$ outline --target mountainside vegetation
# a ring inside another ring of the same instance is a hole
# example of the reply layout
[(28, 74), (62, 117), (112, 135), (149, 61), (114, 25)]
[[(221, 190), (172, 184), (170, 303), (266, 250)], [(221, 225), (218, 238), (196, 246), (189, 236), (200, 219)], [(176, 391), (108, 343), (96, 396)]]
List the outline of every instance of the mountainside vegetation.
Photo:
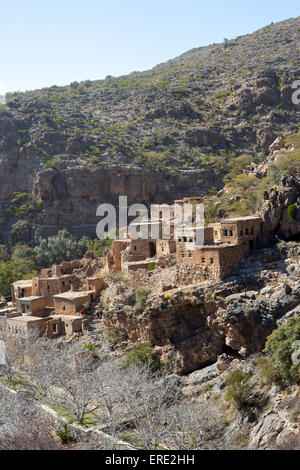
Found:
[[(300, 19), (296, 18), (270, 25), (252, 34), (209, 46), (194, 49), (174, 59), (143, 72), (136, 72), (120, 77), (107, 76), (105, 80), (74, 82), (67, 86), (58, 86), (22, 93), (16, 92), (7, 95), (7, 106), (2, 106), (0, 114), (1, 153), (12, 145), (21, 153), (29, 152), (40, 155), (41, 166), (59, 168), (74, 160), (86, 165), (130, 164), (149, 167), (212, 167), (217, 171), (227, 167), (230, 161), (245, 151), (254, 157), (258, 155), (262, 158), (271, 142), (279, 134), (286, 131), (293, 133), (299, 120), (291, 101), (291, 84), (300, 74), (299, 43)], [(3, 127), (10, 123), (13, 140), (5, 133)]]
[[(250, 160), (248, 155), (243, 155), (235, 159), (230, 162), (231, 170), (224, 179), (225, 187), (223, 191), (218, 195), (214, 195), (208, 196), (205, 202), (206, 210), (206, 223), (214, 222), (220, 218), (240, 216), (248, 216), (256, 213), (260, 207), (264, 197), (265, 192), (278, 185), (283, 175), (298, 177), (300, 176), (300, 132), (289, 136), (286, 140), (289, 149), (283, 149), (279, 152), (265, 177), (257, 177), (251, 169)], [(288, 208), (289, 218), (295, 218), (295, 214), (296, 207), (292, 205)]]

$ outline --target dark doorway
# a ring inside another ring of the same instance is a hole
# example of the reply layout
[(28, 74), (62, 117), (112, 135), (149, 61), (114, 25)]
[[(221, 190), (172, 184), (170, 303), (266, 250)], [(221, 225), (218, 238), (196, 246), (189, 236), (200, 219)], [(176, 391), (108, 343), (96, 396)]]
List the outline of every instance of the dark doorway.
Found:
[(149, 245), (150, 258), (154, 257), (155, 255), (156, 257), (156, 246), (154, 242), (150, 242)]
[(253, 250), (254, 248), (254, 241), (252, 240), (249, 241), (249, 246), (250, 250)]

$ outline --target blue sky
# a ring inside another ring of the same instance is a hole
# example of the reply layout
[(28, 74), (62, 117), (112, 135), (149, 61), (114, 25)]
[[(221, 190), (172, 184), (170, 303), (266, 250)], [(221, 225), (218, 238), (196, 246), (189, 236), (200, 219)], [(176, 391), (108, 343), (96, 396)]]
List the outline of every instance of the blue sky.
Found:
[(239, 35), (250, 33), (268, 24), (300, 15), (300, 0), (119, 0), (0, 0), (1, 25), (0, 30), (0, 54), (1, 62), (0, 85), (0, 95), (5, 91), (33, 89), (54, 85), (63, 85), (75, 80), (100, 79), (108, 75), (117, 76), (139, 70), (145, 70), (195, 47), (220, 42), (225, 38), (234, 38)]

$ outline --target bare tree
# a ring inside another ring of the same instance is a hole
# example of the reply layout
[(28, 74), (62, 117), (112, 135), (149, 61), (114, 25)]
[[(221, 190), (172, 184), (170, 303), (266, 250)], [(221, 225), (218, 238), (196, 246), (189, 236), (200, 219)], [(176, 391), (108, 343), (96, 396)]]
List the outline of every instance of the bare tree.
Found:
[[(221, 411), (215, 404), (210, 402), (200, 403), (191, 403), (181, 402), (169, 410), (168, 431), (165, 443), (172, 449), (187, 450), (214, 449), (220, 447), (220, 441), (222, 438), (225, 426)], [(171, 427), (169, 424), (170, 420), (172, 423)]]
[[(170, 382), (166, 381), (159, 377), (152, 374), (148, 367), (131, 367), (124, 370), (122, 374), (122, 385), (117, 392), (121, 401), (126, 407), (128, 416), (131, 421), (137, 436), (146, 450), (156, 449), (163, 441), (168, 433), (168, 426), (167, 418), (169, 409), (178, 401), (179, 393)], [(169, 425), (172, 426), (171, 419)]]
[(97, 396), (96, 377), (97, 373), (94, 367), (92, 354), (88, 350), (84, 351), (82, 346), (57, 344), (45, 339), (40, 339), (28, 345), (28, 350), (29, 364), (28, 371), (41, 395), (41, 399), (47, 401), (51, 405), (64, 408), (69, 413), (75, 416), (78, 423), (82, 424), (87, 414), (92, 413), (99, 407), (97, 400)]
[(36, 405), (30, 396), (24, 396), (20, 393), (9, 392), (3, 386), (0, 390), (0, 450), (39, 450), (58, 449), (60, 446), (51, 431), (52, 426), (47, 417)]
[(14, 377), (21, 366), (24, 360), (24, 345), (25, 341), (24, 337), (19, 334), (14, 334), (7, 329), (2, 329), (4, 330), (0, 330), (1, 350), (1, 356), (2, 358), (0, 366), (0, 375), (5, 378), (6, 378), (8, 383), (12, 383)]
[(98, 367), (96, 376), (99, 407), (98, 412), (97, 412), (103, 423), (107, 425), (110, 435), (116, 436), (118, 432), (126, 426), (126, 424), (130, 419), (127, 408), (120, 391), (124, 385), (123, 380), (123, 375), (120, 370), (119, 364), (115, 361), (110, 360), (104, 362)]
[[(160, 445), (173, 449), (194, 450), (219, 446), (225, 422), (220, 417), (220, 410), (214, 405), (194, 403), (188, 404), (179, 400), (180, 393), (173, 383), (153, 373), (147, 366), (120, 368), (120, 362), (108, 355), (105, 346), (95, 358), (93, 352), (83, 348), (82, 343), (69, 344), (54, 341), (41, 337), (36, 331), (25, 339), (18, 336), (8, 336), (4, 339), (8, 345), (8, 359), (5, 369), (6, 376), (11, 380), (12, 375), (17, 373), (28, 383), (33, 395), (32, 402), (38, 400), (51, 406), (64, 409), (68, 415), (75, 417), (78, 424), (83, 424), (87, 416), (92, 414), (98, 420), (107, 425), (108, 433), (116, 438), (121, 430), (130, 428), (143, 448), (149, 450), (156, 449)], [(28, 405), (19, 411), (19, 416), (25, 417), (30, 426), (23, 435), (31, 439), (33, 428), (40, 432), (43, 428), (42, 423), (38, 424), (36, 412), (29, 411)], [(11, 435), (18, 435), (19, 423), (12, 409), (8, 409), (12, 402), (7, 401), (0, 415), (11, 417), (10, 426), (16, 426)], [(100, 445), (95, 441), (95, 448)]]

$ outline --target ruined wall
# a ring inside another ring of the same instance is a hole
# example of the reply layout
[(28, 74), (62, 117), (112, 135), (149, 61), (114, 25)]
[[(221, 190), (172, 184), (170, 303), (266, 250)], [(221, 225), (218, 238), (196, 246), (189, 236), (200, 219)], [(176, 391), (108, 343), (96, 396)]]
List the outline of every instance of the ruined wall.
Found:
[(105, 284), (104, 278), (100, 278), (87, 278), (86, 283), (86, 290), (94, 290), (95, 292), (95, 296), (97, 296), (103, 288)]
[(32, 295), (45, 297), (45, 306), (54, 306), (53, 299), (53, 295), (59, 294), (67, 291), (71, 289), (71, 286), (75, 284), (77, 280), (74, 275), (64, 275), (63, 277), (51, 278), (33, 278), (32, 283)]
[(52, 276), (59, 276), (73, 273), (74, 270), (80, 268), (81, 264), (81, 260), (75, 260), (68, 262), (64, 261), (60, 264), (59, 265), (55, 265), (51, 266)]
[(131, 240), (131, 256), (133, 261), (137, 261), (154, 256), (156, 252), (156, 240), (141, 239)]
[(183, 243), (177, 243), (177, 264), (184, 264), (182, 265), (191, 264), (195, 265), (195, 281), (197, 278), (198, 281), (207, 279), (218, 280), (220, 279), (220, 270), (219, 247), (206, 247), (204, 246), (200, 249), (193, 249), (189, 250), (187, 246)]
[[(245, 253), (250, 249), (256, 247), (260, 240), (261, 236), (261, 220), (256, 218), (250, 218), (245, 220), (241, 219), (234, 222), (227, 221), (220, 223), (220, 237), (218, 237), (222, 243), (235, 244), (243, 244)], [(251, 241), (254, 244), (250, 244)]]
[(230, 275), (232, 271), (236, 268), (244, 256), (244, 247), (241, 245), (204, 246), (199, 249), (188, 249), (188, 245), (181, 243), (177, 243), (177, 262), (180, 266), (182, 280), (184, 280), (184, 266), (189, 265), (193, 265), (194, 269), (194, 274), (192, 280), (189, 275), (189, 282), (199, 282), (202, 280), (213, 280), (218, 281), (223, 279)]
[(24, 317), (20, 316), (15, 318), (7, 319), (7, 327), (9, 332), (16, 333), (20, 333), (26, 335), (31, 331), (39, 329), (41, 335), (45, 334), (47, 318), (35, 318), (29, 319), (28, 317)]
[(29, 313), (33, 316), (40, 317), (44, 316), (44, 307), (46, 306), (45, 302), (45, 298), (41, 297), (37, 297), (30, 300), (26, 300), (26, 298), (24, 298), (18, 299), (18, 312), (21, 313)]
[(176, 241), (174, 240), (157, 240), (156, 246), (157, 256), (158, 258), (162, 257), (167, 256), (176, 252)]
[(112, 244), (112, 248), (106, 256), (106, 265), (107, 269), (111, 272), (111, 271), (116, 272), (121, 270), (122, 264), (122, 253), (130, 244), (130, 240), (113, 240)]
[(231, 246), (224, 247), (220, 250), (219, 254), (220, 272), (219, 270), (220, 279), (224, 279), (229, 276), (238, 266), (240, 262), (243, 258), (245, 254), (244, 246), (238, 245), (233, 245)]
[(16, 304), (18, 299), (22, 297), (28, 297), (32, 295), (32, 282), (31, 280), (25, 281), (21, 280), (23, 281), (17, 281), (11, 285), (11, 288), (12, 302), (14, 305)]

